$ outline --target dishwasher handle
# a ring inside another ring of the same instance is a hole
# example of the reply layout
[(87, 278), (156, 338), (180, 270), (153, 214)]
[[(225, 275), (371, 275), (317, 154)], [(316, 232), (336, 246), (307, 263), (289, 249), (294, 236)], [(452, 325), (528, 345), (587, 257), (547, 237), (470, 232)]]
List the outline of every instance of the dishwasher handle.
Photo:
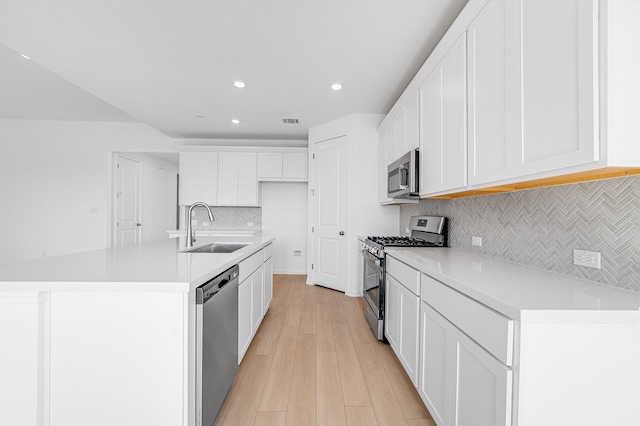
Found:
[(239, 270), (238, 265), (234, 265), (229, 269), (203, 284), (196, 289), (196, 304), (204, 304), (230, 283), (238, 280)]

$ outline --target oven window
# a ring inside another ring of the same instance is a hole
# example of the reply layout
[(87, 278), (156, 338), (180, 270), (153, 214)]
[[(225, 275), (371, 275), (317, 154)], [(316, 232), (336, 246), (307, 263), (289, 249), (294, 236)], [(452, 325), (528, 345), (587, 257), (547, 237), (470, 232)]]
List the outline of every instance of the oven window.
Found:
[(371, 304), (373, 304), (373, 308), (379, 309), (380, 292), (380, 274), (381, 268), (368, 260), (365, 260), (364, 265), (364, 277), (363, 290), (365, 298)]

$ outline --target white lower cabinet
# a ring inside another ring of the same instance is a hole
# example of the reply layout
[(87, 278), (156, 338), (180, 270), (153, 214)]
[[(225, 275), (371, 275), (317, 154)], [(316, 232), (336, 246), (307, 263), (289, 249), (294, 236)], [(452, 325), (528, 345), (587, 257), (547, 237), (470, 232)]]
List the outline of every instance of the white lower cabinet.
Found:
[(414, 292), (419, 288), (418, 283), (419, 275), (418, 271), (401, 262), (389, 256), (387, 258), (385, 321), (385, 335), (412, 382), (417, 388), (418, 382), (420, 297)]
[(420, 315), (419, 297), (411, 292), (402, 285), (400, 288), (400, 338), (398, 355), (401, 362), (414, 385), (417, 386), (418, 382), (419, 344), (419, 313)]
[(511, 425), (512, 391), (512, 371), (455, 327), (452, 331), (453, 353), (453, 368), (451, 385), (453, 385), (451, 400), (451, 424), (462, 426), (485, 426)]
[(386, 276), (385, 301), (385, 309), (384, 334), (392, 348), (396, 351), (399, 345), (399, 336), (400, 332), (399, 328), (400, 322), (400, 283), (388, 274)]
[(263, 249), (240, 262), (239, 282), (238, 315), (238, 363), (241, 362), (269, 307), (273, 295), (272, 256), (272, 243)]
[(421, 302), (421, 344), (420, 377), (418, 391), (434, 420), (439, 425), (448, 425), (448, 389), (449, 375), (446, 368), (447, 361), (450, 357), (450, 336), (448, 332), (450, 324), (440, 315), (435, 312), (426, 302)]
[(238, 299), (239, 303), (238, 310), (238, 363), (240, 363), (249, 346), (252, 339), (252, 321), (251, 317), (252, 311), (251, 307), (252, 299), (252, 287), (250, 281), (245, 280), (244, 282), (240, 283), (238, 291), (239, 291), (239, 295)]
[(269, 307), (273, 296), (273, 260), (271, 256), (264, 262), (264, 300), (263, 298), (264, 311), (265, 315)]
[[(488, 311), (490, 316), (499, 315), (493, 311), (452, 290), (447, 288), (443, 292), (444, 297), (440, 297), (437, 291), (428, 291), (428, 287), (447, 287), (423, 274), (421, 313), (421, 337), (419, 393), (437, 425), (478, 426), (510, 426), (512, 417), (512, 401), (513, 373), (511, 369), (436, 310), (442, 306), (441, 310), (452, 312), (453, 320), (460, 324), (457, 319), (458, 313), (451, 311), (451, 306), (463, 306), (467, 303), (471, 302)], [(482, 321), (482, 315), (475, 316), (476, 323)], [(460, 298), (457, 302), (451, 298)], [(479, 324), (483, 327), (489, 324)]]

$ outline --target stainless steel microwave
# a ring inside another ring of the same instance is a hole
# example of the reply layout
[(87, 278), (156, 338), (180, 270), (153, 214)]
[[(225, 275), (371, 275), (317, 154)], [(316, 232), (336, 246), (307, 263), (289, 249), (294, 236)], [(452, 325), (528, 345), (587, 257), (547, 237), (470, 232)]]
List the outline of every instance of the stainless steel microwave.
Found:
[(387, 190), (389, 198), (416, 199), (419, 197), (419, 159), (418, 150), (412, 150), (388, 166)]

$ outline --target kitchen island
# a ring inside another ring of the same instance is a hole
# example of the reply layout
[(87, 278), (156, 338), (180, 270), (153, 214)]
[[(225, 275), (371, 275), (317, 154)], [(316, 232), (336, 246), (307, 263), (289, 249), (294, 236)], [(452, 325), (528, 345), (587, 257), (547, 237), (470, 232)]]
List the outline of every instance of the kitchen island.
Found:
[(256, 234), (252, 236), (210, 238), (199, 237), (193, 248), (213, 243), (236, 243), (248, 245), (232, 253), (186, 253), (184, 237), (0, 266), (0, 335), (3, 341), (0, 356), (0, 424), (15, 425), (179, 425), (196, 425), (195, 388), (195, 288), (236, 264), (241, 264), (241, 282), (251, 271), (242, 271), (243, 262), (262, 267), (262, 262), (255, 262), (274, 240), (270, 235)]

